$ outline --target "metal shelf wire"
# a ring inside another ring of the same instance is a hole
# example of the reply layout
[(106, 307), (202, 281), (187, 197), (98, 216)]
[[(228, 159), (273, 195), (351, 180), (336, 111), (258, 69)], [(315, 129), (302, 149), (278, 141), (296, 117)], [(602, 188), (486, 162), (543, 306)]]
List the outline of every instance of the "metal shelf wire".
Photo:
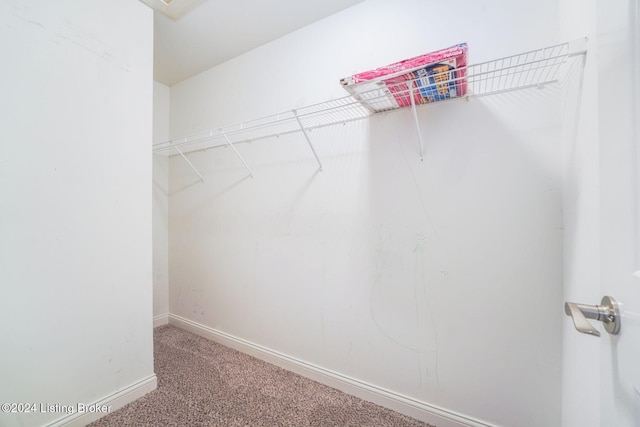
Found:
[(185, 153), (227, 144), (225, 140), (225, 136), (232, 139), (236, 142), (264, 139), (301, 131), (298, 118), (306, 130), (367, 118), (372, 113), (351, 95), (336, 99), (268, 116), (223, 127), (215, 128), (153, 145), (153, 152), (160, 152), (179, 148)]
[[(307, 130), (364, 119), (376, 114), (412, 107), (417, 126), (416, 107), (441, 101), (490, 95), (534, 87), (539, 87), (559, 81), (567, 67), (563, 67), (570, 57), (586, 54), (586, 38), (569, 42), (472, 65), (439, 75), (411, 79), (391, 86), (383, 81), (395, 75), (389, 75), (345, 88), (350, 94), (340, 98), (228, 126), (215, 128), (153, 145), (153, 153), (170, 152), (169, 155), (182, 155), (186, 160), (185, 153), (226, 145), (233, 147), (233, 143), (258, 140), (302, 131), (322, 169), (322, 166), (307, 134)], [(462, 95), (447, 98), (439, 96), (444, 85), (452, 93)], [(252, 175), (251, 170), (234, 147), (236, 153)], [(412, 70), (404, 70), (396, 74), (406, 73)], [(421, 138), (418, 125), (418, 138)]]

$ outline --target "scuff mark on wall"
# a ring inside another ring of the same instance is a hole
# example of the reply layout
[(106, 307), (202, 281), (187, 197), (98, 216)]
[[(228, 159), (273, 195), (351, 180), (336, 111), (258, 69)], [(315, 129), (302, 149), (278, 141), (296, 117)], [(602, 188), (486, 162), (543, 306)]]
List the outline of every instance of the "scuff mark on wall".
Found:
[(117, 54), (113, 53), (113, 47), (108, 45), (106, 42), (98, 38), (89, 30), (84, 28), (68, 19), (54, 20), (52, 19), (58, 19), (57, 15), (48, 14), (46, 9), (30, 7), (23, 2), (15, 2), (12, 5), (11, 11), (13, 16), (28, 25), (45, 32), (51, 42), (62, 45), (66, 43), (70, 43), (101, 59), (102, 60), (127, 72), (130, 71), (129, 61), (124, 52)]
[(112, 52), (112, 48), (105, 42), (95, 37), (89, 32), (78, 25), (66, 19), (61, 27), (60, 37), (72, 43), (104, 61), (129, 73), (130, 68), (125, 54), (121, 53), (117, 55)]
[(378, 231), (378, 239), (376, 247), (376, 251), (375, 267), (376, 273), (370, 293), (370, 315), (372, 320), (378, 329), (385, 337), (399, 346), (412, 351), (417, 351), (417, 348), (403, 343), (386, 330), (388, 329), (380, 322), (376, 313), (376, 295), (383, 283), (386, 277), (390, 272), (392, 267), (390, 250), (393, 240), (393, 233), (391, 229), (382, 225)]

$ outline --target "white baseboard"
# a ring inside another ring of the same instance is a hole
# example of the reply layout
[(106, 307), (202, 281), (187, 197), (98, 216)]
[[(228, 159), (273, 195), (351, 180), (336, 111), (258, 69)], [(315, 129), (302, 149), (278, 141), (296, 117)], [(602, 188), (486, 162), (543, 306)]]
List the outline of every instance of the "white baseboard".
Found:
[(166, 313), (165, 314), (154, 316), (153, 321), (153, 326), (154, 328), (165, 325), (169, 324), (169, 315), (170, 314)]
[(267, 362), (360, 398), (422, 421), (441, 427), (496, 427), (493, 425), (449, 410), (425, 403), (397, 393), (358, 380), (304, 361), (283, 354), (264, 347), (173, 314), (168, 314), (168, 320), (169, 324), (196, 334)]
[[(115, 411), (145, 395), (157, 388), (157, 378), (155, 374), (116, 392), (98, 401), (86, 405), (82, 412), (77, 412), (70, 414), (47, 425), (47, 427), (82, 427), (101, 418), (111, 412)], [(96, 408), (107, 411), (106, 413), (97, 411), (92, 408)]]

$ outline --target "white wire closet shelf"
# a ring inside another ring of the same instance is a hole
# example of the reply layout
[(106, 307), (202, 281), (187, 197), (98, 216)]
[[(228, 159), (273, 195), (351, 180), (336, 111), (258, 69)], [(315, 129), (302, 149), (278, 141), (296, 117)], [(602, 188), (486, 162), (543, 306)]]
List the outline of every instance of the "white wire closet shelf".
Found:
[[(219, 127), (153, 145), (153, 153), (171, 152), (182, 156), (200, 177), (204, 180), (186, 157), (186, 153), (227, 145), (232, 147), (247, 169), (253, 174), (233, 145), (237, 142), (252, 141), (302, 131), (322, 169), (321, 163), (313, 147), (307, 131), (318, 128), (367, 118), (373, 115), (401, 109), (412, 109), (416, 123), (421, 155), (422, 157), (422, 144), (416, 109), (423, 105), (451, 100), (490, 95), (534, 87), (538, 87), (557, 82), (568, 67), (563, 67), (571, 57), (586, 54), (586, 38), (564, 43), (460, 68), (431, 76), (412, 79), (390, 85), (383, 81), (395, 76), (388, 75), (344, 88), (351, 94), (340, 98), (232, 125)], [(396, 74), (405, 74), (413, 70), (404, 70)]]

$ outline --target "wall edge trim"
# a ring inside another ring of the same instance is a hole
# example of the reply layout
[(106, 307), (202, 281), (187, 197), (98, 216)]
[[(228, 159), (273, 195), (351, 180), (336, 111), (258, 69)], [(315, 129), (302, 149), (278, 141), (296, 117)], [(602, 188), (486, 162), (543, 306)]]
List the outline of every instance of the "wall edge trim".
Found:
[(102, 405), (111, 406), (111, 410), (107, 413), (86, 412), (84, 413), (73, 413), (46, 425), (46, 427), (82, 427), (105, 416), (142, 397), (157, 388), (157, 376), (153, 374), (137, 382), (119, 390), (103, 398), (88, 404), (89, 405), (104, 406)]
[(157, 327), (169, 324), (169, 315), (170, 314), (167, 313), (159, 315), (153, 317), (153, 328), (157, 328)]
[(450, 410), (426, 403), (380, 387), (347, 376), (284, 354), (221, 331), (209, 327), (180, 316), (169, 313), (168, 318), (168, 324), (193, 333), (277, 366), (336, 389), (419, 420), (442, 427), (497, 427), (494, 425)]

